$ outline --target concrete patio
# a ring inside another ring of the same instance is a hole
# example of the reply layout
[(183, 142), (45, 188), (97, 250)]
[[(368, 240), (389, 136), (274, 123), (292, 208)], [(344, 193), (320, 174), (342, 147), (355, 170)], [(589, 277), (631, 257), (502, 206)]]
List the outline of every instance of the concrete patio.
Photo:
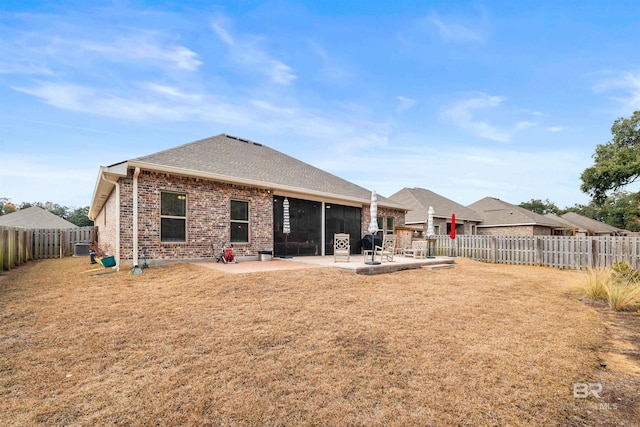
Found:
[[(281, 258), (275, 257), (270, 261), (248, 260), (240, 260), (236, 263), (226, 264), (209, 261), (196, 262), (198, 265), (224, 272), (234, 274), (259, 272), (314, 268), (323, 268), (332, 267), (350, 270), (357, 274), (363, 274), (368, 275), (389, 273), (403, 270), (424, 268), (444, 268), (453, 266), (455, 258), (442, 256), (422, 259), (417, 259), (400, 255), (394, 255), (394, 261), (384, 261), (377, 265), (366, 265), (363, 255), (351, 255), (349, 262), (335, 262), (333, 256), (304, 256), (288, 258)], [(380, 262), (379, 256), (375, 260)]]

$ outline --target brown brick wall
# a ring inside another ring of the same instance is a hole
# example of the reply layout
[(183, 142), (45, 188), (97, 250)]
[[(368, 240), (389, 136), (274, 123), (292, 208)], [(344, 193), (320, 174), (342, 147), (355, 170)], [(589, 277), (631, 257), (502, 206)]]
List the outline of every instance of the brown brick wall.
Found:
[(551, 235), (551, 230), (549, 227), (535, 226), (508, 226), (506, 227), (495, 227), (477, 228), (478, 235), (501, 236), (521, 236), (544, 235)]
[[(259, 250), (273, 250), (273, 208), (272, 195), (266, 190), (216, 182), (193, 178), (180, 177), (144, 171), (138, 176), (138, 189), (139, 233), (138, 237), (139, 259), (143, 257), (142, 248), (147, 247), (147, 260), (184, 259), (192, 259), (213, 257), (221, 252), (222, 245), (230, 242), (230, 199), (248, 201), (250, 218), (249, 243), (234, 243), (236, 256), (257, 256)], [(160, 195), (162, 191), (168, 191), (185, 193), (187, 198), (187, 228), (186, 243), (162, 243), (160, 237)], [(121, 190), (121, 264), (131, 264), (133, 247), (133, 172), (131, 169), (127, 177), (120, 179)]]
[[(378, 207), (377, 213), (378, 217), (385, 217), (385, 227), (386, 225), (386, 217), (394, 217), (394, 227), (403, 227), (405, 223), (405, 215), (404, 210), (399, 210), (387, 208), (382, 208)], [(368, 229), (370, 222), (370, 211), (369, 206), (365, 206), (362, 210), (362, 222), (361, 237), (363, 237), (368, 234), (369, 234)]]

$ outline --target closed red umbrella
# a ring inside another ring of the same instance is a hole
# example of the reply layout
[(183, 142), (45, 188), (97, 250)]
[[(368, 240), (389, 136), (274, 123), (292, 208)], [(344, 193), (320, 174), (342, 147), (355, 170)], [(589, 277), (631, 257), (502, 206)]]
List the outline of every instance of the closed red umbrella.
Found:
[(452, 214), (451, 221), (451, 228), (450, 237), (451, 239), (455, 239), (456, 237), (456, 227), (455, 218), (455, 214)]

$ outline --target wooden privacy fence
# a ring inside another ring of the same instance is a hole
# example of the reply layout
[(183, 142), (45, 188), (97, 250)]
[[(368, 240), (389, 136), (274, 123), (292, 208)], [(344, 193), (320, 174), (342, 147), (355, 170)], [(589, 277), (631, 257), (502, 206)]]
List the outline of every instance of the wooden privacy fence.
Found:
[(615, 262), (622, 261), (640, 271), (640, 262), (638, 258), (640, 251), (640, 237), (632, 236), (509, 236), (478, 236), (460, 235), (451, 240), (448, 236), (437, 236), (432, 248), (433, 255), (455, 255), (485, 262), (524, 265), (536, 265), (570, 269), (604, 268), (612, 266)]
[(20, 265), (26, 261), (36, 259), (55, 258), (73, 255), (76, 243), (92, 244), (96, 235), (96, 227), (91, 226), (62, 229), (30, 229), (0, 226), (0, 270), (8, 270)]

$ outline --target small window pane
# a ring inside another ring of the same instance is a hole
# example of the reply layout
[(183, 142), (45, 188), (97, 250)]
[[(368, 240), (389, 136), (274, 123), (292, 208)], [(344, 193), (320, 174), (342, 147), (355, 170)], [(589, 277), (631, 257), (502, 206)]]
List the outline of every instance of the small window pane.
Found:
[(182, 194), (163, 192), (161, 195), (161, 215), (166, 216), (186, 216), (186, 196)]
[(248, 213), (248, 202), (244, 201), (237, 201), (231, 200), (231, 220), (242, 221), (248, 221), (249, 218)]
[(161, 240), (164, 242), (186, 242), (186, 219), (161, 218)]
[(245, 243), (249, 241), (249, 227), (248, 223), (237, 223), (231, 222), (231, 242), (243, 242)]
[(394, 217), (387, 217), (387, 225), (386, 230), (388, 234), (393, 234), (394, 232)]

